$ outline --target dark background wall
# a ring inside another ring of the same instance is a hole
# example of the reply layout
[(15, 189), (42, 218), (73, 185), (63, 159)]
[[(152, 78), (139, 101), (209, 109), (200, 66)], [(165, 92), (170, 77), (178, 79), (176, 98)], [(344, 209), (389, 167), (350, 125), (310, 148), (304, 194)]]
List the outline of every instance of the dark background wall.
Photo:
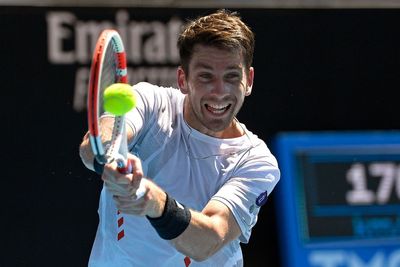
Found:
[[(1, 185), (2, 207), (1, 228), (3, 232), (0, 266), (86, 266), (97, 223), (97, 204), (101, 184), (97, 177), (82, 166), (78, 154), (78, 145), (87, 128), (85, 111), (76, 111), (73, 106), (74, 98), (75, 72), (82, 64), (76, 63), (61, 65), (49, 63), (48, 56), (46, 14), (50, 11), (69, 11), (83, 20), (98, 19), (113, 19), (117, 8), (56, 8), (0, 7), (1, 54), (2, 124), (2, 181)], [(256, 49), (254, 65), (257, 72), (253, 93), (247, 100), (239, 116), (250, 129), (270, 144), (277, 133), (285, 131), (336, 131), (391, 130), (399, 128), (398, 109), (398, 94), (400, 62), (400, 10), (340, 9), (329, 10), (269, 9), (244, 9), (239, 12), (256, 33)], [(263, 208), (249, 244), (244, 246), (245, 266), (280, 266), (278, 242), (279, 236), (274, 215), (280, 211), (272, 193), (269, 204)], [(159, 19), (166, 21), (173, 15), (185, 18), (205, 13), (208, 10), (182, 9), (128, 9), (131, 20)]]

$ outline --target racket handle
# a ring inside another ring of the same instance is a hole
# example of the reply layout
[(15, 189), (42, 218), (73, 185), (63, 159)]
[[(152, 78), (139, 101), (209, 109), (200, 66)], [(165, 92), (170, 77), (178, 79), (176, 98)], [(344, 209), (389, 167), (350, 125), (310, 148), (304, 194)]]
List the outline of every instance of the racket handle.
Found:
[(140, 183), (138, 189), (137, 188), (135, 195), (136, 193), (136, 199), (140, 199), (141, 198), (145, 195), (146, 191), (146, 189), (144, 185), (144, 182), (145, 178), (142, 178), (140, 181)]
[(117, 160), (117, 169), (120, 173), (125, 174), (132, 173), (133, 170), (131, 161), (129, 160), (126, 161), (126, 163), (121, 160)]
[(102, 175), (104, 169), (104, 165), (103, 163), (99, 163), (99, 161), (95, 158), (93, 162), (93, 164), (94, 170), (97, 174)]
[[(125, 174), (132, 173), (132, 171), (133, 171), (131, 162), (128, 160), (125, 164), (123, 160), (117, 160), (117, 169), (120, 173)], [(99, 161), (95, 158), (93, 162), (93, 166), (96, 173), (100, 175), (102, 175), (104, 170), (104, 163), (99, 163)]]

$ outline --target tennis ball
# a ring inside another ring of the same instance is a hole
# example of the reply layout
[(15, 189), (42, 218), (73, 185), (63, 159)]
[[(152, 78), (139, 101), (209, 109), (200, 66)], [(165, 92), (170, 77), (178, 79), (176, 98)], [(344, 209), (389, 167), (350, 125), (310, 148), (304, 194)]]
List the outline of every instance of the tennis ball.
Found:
[(132, 88), (129, 84), (119, 83), (115, 83), (106, 88), (103, 95), (103, 104), (104, 110), (108, 112), (117, 116), (121, 116), (128, 112), (135, 107), (136, 103), (136, 99)]

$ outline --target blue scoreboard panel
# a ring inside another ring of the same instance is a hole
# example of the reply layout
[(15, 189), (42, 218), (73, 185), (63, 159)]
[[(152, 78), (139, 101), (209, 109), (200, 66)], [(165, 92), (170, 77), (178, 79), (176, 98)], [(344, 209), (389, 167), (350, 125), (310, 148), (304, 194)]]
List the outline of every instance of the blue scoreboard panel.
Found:
[(275, 150), (282, 173), (282, 177), (275, 193), (283, 266), (292, 267), (400, 267), (400, 132), (341, 133), (331, 132), (329, 133), (295, 133), (279, 134), (275, 144)]

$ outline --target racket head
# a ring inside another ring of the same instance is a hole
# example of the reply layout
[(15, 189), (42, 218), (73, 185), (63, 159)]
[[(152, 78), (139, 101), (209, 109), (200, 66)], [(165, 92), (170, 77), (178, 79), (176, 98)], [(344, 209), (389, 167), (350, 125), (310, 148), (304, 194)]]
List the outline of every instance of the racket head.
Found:
[[(116, 30), (111, 29), (107, 29), (102, 31), (97, 41), (93, 54), (89, 80), (87, 106), (88, 118), (89, 137), (92, 150), (97, 161), (103, 164), (108, 162), (107, 155), (107, 149), (103, 144), (101, 137), (100, 124), (100, 118), (105, 112), (103, 105), (103, 94), (105, 89), (112, 84), (117, 83), (128, 83), (127, 70), (127, 66), (126, 55), (121, 37)], [(116, 123), (120, 123), (121, 118), (116, 117)]]

